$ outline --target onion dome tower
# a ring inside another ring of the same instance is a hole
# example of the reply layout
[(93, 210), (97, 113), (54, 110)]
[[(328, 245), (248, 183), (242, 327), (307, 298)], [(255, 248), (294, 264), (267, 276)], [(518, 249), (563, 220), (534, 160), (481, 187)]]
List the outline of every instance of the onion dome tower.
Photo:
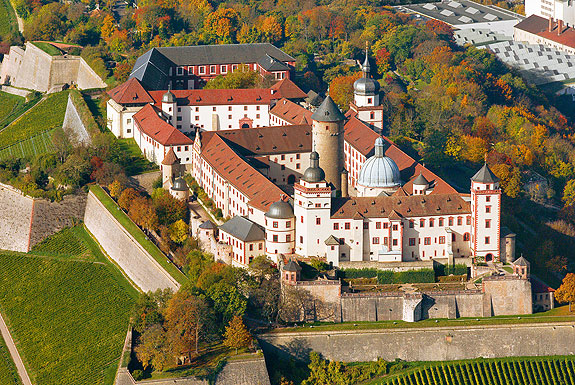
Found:
[(318, 155), (320, 160), (319, 164), (325, 173), (325, 180), (337, 190), (341, 191), (341, 171), (344, 167), (344, 132), (343, 127), (345, 117), (332, 98), (328, 95), (322, 103), (312, 115), (312, 135), (314, 148)]
[(399, 169), (395, 161), (385, 155), (384, 146), (384, 142), (382, 138), (378, 137), (375, 142), (375, 154), (366, 161), (361, 167), (357, 184), (358, 196), (375, 196), (379, 195), (383, 192), (387, 193), (391, 193), (401, 186), (401, 178)]
[(362, 67), (363, 76), (354, 82), (354, 102), (357, 107), (364, 107), (379, 106), (380, 102), (379, 97), (380, 86), (378, 82), (372, 78), (370, 74), (371, 68), (368, 56), (368, 50), (366, 46), (365, 59), (361, 67)]
[(271, 204), (265, 215), (265, 235), (266, 255), (276, 263), (278, 263), (280, 254), (290, 254), (294, 252), (295, 244), (295, 220), (293, 208), (287, 200), (287, 196), (282, 196), (281, 199)]

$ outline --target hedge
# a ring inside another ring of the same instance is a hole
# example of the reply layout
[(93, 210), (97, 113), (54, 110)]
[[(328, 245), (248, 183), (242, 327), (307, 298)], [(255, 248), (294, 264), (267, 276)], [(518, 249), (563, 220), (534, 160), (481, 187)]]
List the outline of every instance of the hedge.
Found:
[(439, 264), (435, 264), (434, 269), (437, 276), (460, 275), (468, 275), (468, 268), (466, 264), (445, 265)]
[(373, 268), (364, 268), (362, 269), (351, 269), (341, 270), (342, 277), (350, 279), (357, 278), (372, 278), (377, 277), (378, 283), (383, 284), (419, 283), (435, 283), (435, 271), (432, 269), (426, 269), (410, 270), (402, 272), (395, 272), (388, 270), (380, 270)]

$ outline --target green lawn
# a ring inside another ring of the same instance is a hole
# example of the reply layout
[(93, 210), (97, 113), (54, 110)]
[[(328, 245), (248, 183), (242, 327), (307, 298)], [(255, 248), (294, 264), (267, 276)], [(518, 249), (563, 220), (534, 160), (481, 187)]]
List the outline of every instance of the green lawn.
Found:
[(98, 246), (82, 226), (71, 229), (66, 229), (40, 244), (29, 254), (6, 252), (0, 253), (0, 306), (34, 383), (45, 385), (75, 384), (80, 385), (112, 384), (114, 376), (120, 357), (132, 307), (138, 294), (121, 273), (100, 251)]
[(0, 385), (21, 385), (21, 381), (16, 368), (13, 362), (9, 352), (1, 335), (0, 336)]
[(147, 171), (154, 170), (158, 169), (158, 166), (154, 163), (147, 160), (142, 153), (142, 152), (133, 138), (126, 139), (117, 139), (120, 147), (122, 151), (130, 155), (132, 161), (129, 165), (125, 165), (125, 170), (128, 175), (138, 175)]
[(186, 276), (171, 263), (167, 261), (165, 256), (154, 243), (149, 240), (139, 227), (135, 225), (127, 215), (123, 212), (112, 198), (98, 185), (91, 185), (90, 189), (116, 219), (140, 244), (144, 249), (148, 251), (153, 258), (177, 281), (181, 284), (187, 283), (188, 279)]
[(62, 126), (66, 108), (68, 95), (68, 91), (64, 91), (58, 93), (52, 94), (28, 111), (20, 118), (7, 127), (0, 131), (0, 149), (4, 148), (42, 133)]
[(34, 45), (41, 49), (45, 52), (52, 56), (58, 56), (62, 55), (62, 52), (57, 48), (51, 44), (42, 42), (32, 42)]
[(0, 37), (5, 36), (13, 32), (18, 31), (18, 27), (15, 13), (11, 5), (9, 0), (0, 0)]
[(525, 357), (494, 359), (485, 359), (423, 363), (418, 366), (371, 381), (363, 384), (376, 385), (489, 385), (550, 385), (575, 384), (575, 356), (557, 356), (555, 357)]

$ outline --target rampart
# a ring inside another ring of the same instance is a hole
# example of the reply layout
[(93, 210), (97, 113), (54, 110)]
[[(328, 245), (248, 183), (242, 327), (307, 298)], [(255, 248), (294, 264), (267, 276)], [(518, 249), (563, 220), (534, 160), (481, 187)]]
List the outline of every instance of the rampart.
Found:
[(27, 252), (35, 245), (47, 237), (59, 231), (65, 227), (70, 226), (83, 218), (86, 199), (85, 194), (65, 196), (61, 202), (52, 202), (42, 199), (36, 199), (28, 196), (11, 186), (0, 183), (0, 227), (0, 249), (23, 252)]
[(326, 331), (316, 332), (270, 333), (259, 336), (260, 344), (266, 353), (273, 352), (283, 357), (307, 360), (311, 351), (320, 352), (325, 358), (345, 362), (370, 361), (379, 359), (392, 360), (398, 358), (409, 361), (434, 361), (521, 356), (571, 355), (575, 353), (575, 321), (561, 323), (447, 327), (408, 328), (356, 331)]
[(28, 41), (24, 50), (19, 47), (11, 47), (9, 55), (6, 55), (2, 63), (2, 69), (0, 75), (0, 83), (4, 84), (8, 83), (16, 87), (36, 90), (42, 92), (52, 92), (59, 91), (66, 85), (76, 84), (79, 89), (105, 88), (106, 84), (102, 80), (81, 57), (69, 55), (52, 56)]
[(141, 290), (145, 292), (168, 288), (177, 291), (180, 285), (137, 241), (113, 216), (91, 191), (88, 196), (84, 219), (85, 226), (91, 233), (106, 252), (119, 266), (124, 272)]
[(67, 135), (71, 142), (75, 145), (81, 145), (79, 144), (88, 145), (91, 143), (91, 138), (87, 129), (81, 118), (81, 117), (77, 110), (77, 106), (75, 106), (72, 99), (70, 95), (69, 95), (65, 114), (63, 123), (63, 127), (64, 131)]

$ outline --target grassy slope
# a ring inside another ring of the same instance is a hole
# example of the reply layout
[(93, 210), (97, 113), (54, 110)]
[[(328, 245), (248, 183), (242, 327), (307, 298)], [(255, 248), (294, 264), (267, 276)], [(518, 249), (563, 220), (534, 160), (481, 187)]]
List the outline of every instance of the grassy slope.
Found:
[(156, 245), (149, 240), (146, 236), (130, 219), (119, 207), (113, 199), (99, 186), (95, 185), (90, 187), (90, 189), (116, 219), (152, 256), (169, 274), (181, 284), (187, 283), (188, 278), (171, 263), (167, 261), (163, 253), (158, 249)]
[(17, 372), (17, 370), (12, 360), (9, 352), (2, 337), (0, 335), (0, 385), (21, 385), (21, 381)]
[[(1, 130), (29, 109), (38, 103), (41, 98), (40, 94), (26, 103), (24, 98), (2, 92), (0, 92), (0, 128)], [(13, 106), (9, 110), (8, 106)]]
[(529, 384), (540, 385), (571, 384), (575, 383), (575, 360), (573, 356), (558, 356), (554, 357), (487, 359), (469, 360), (445, 362), (423, 363), (415, 368), (396, 373), (365, 383), (365, 385), (412, 384), (417, 385), (421, 384), (430, 385), (438, 384), (447, 385), (482, 385), (486, 384), (497, 385), (505, 385), (510, 384), (525, 385)]
[(34, 45), (41, 49), (45, 52), (52, 56), (57, 56), (62, 55), (62, 53), (59, 49), (52, 45), (48, 43), (40, 42), (32, 42)]
[(18, 27), (16, 19), (15, 13), (11, 5), (9, 0), (0, 0), (0, 37), (8, 35), (10, 32), (14, 32), (18, 30)]
[(49, 131), (62, 126), (66, 108), (68, 94), (67, 90), (59, 93), (51, 94), (19, 119), (9, 126), (0, 131), (0, 149), (9, 146), (17, 142), (22, 141), (46, 131)]
[(29, 254), (3, 252), (0, 257), (0, 305), (26, 364), (34, 383), (46, 385), (55, 384), (111, 384), (121, 353), (131, 309), (137, 294), (121, 274), (105, 257), (83, 227), (66, 230), (39, 245)]

